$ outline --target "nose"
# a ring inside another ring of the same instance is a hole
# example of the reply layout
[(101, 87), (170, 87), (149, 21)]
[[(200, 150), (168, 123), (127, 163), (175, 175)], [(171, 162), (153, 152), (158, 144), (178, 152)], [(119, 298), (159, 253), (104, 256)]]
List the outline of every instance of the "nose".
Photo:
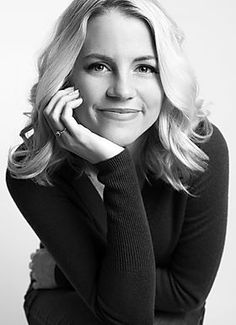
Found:
[(115, 77), (114, 78), (111, 83), (111, 84), (108, 88), (106, 94), (108, 97), (119, 100), (127, 100), (131, 99), (136, 96), (136, 91), (134, 86), (132, 80), (130, 80), (129, 76), (120, 75)]

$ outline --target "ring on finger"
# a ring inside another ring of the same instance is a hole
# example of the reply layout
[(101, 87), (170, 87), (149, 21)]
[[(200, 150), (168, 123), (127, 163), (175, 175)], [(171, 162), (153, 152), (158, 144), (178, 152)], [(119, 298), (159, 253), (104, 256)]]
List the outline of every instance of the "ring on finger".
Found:
[(55, 133), (55, 135), (59, 137), (67, 130), (66, 127), (62, 130), (57, 130)]

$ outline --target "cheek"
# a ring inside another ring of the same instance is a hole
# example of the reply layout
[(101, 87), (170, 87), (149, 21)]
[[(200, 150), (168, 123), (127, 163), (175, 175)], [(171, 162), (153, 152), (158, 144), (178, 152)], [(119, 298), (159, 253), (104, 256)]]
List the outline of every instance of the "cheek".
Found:
[(97, 78), (92, 78), (82, 74), (78, 77), (73, 79), (73, 83), (74, 87), (80, 91), (80, 96), (82, 97), (83, 101), (83, 106), (87, 106), (88, 107), (94, 104), (100, 100), (104, 95), (105, 90), (102, 82), (98, 82)]
[(74, 84), (79, 90), (80, 91), (80, 95), (83, 100), (82, 104), (76, 109), (74, 111), (74, 116), (78, 122), (91, 129), (92, 131), (94, 122), (95, 121), (93, 117), (93, 109), (92, 109), (95, 104), (97, 104), (101, 103), (104, 96), (104, 87), (96, 82), (92, 82), (92, 81), (87, 82), (84, 79), (82, 83), (81, 80)]
[(158, 88), (156, 84), (155, 85), (148, 87), (145, 92), (145, 99), (143, 95), (143, 97), (146, 107), (148, 113), (150, 117), (150, 118), (157, 119), (159, 115), (162, 105), (164, 97), (164, 92), (162, 87), (160, 83), (158, 86)]

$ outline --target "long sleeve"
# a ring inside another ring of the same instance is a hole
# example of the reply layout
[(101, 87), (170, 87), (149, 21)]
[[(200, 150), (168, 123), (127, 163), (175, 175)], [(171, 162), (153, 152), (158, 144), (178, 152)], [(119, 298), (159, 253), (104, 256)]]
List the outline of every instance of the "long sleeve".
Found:
[(7, 172), (7, 182), (9, 190), (19, 209), (40, 239), (50, 252), (63, 272), (85, 304), (100, 324), (100, 320), (106, 324), (142, 324), (153, 325), (155, 293), (155, 263), (151, 236), (144, 208), (134, 165), (128, 152), (124, 150), (121, 154), (97, 165), (99, 171), (98, 178), (105, 185), (104, 196), (104, 202), (107, 213), (107, 222), (108, 226), (107, 243), (103, 242), (98, 233), (91, 227), (82, 203), (76, 206), (70, 196), (72, 190), (69, 183), (64, 191), (59, 186), (49, 187), (40, 186), (30, 180), (21, 180), (13, 179)]
[[(171, 259), (164, 266), (157, 262), (156, 283), (156, 298), (155, 307), (156, 311), (177, 312), (188, 312), (200, 307), (205, 301), (214, 281), (220, 262), (223, 250), (225, 238), (227, 219), (228, 189), (228, 153), (227, 146), (223, 137), (215, 126), (213, 134), (209, 141), (201, 145), (202, 150), (209, 156), (208, 169), (203, 173), (199, 173), (194, 176), (190, 190), (191, 194), (186, 199), (186, 195), (180, 193), (173, 196), (173, 191), (169, 191), (169, 198), (172, 194), (171, 205), (174, 210), (173, 214), (175, 222), (171, 225), (176, 234), (176, 243), (175, 247), (171, 253)], [(168, 196), (167, 192), (162, 195)]]
[[(117, 306), (116, 312), (118, 318), (120, 313), (125, 311), (124, 323), (127, 319), (132, 319), (132, 324), (153, 324), (155, 292), (155, 263), (152, 242), (148, 223), (144, 207), (134, 166), (127, 150), (122, 153), (122, 154), (103, 163), (97, 164), (99, 170), (98, 179), (105, 185), (104, 196), (104, 201), (108, 216), (108, 248), (104, 259), (100, 276), (100, 286), (98, 289), (98, 297), (101, 303), (104, 307), (104, 311), (110, 313), (113, 306)], [(137, 305), (142, 305), (140, 314), (137, 313)], [(128, 305), (127, 301), (135, 301), (134, 304)], [(114, 282), (120, 284), (114, 287)], [(125, 295), (120, 300), (120, 294)], [(149, 319), (144, 315), (148, 315)]]

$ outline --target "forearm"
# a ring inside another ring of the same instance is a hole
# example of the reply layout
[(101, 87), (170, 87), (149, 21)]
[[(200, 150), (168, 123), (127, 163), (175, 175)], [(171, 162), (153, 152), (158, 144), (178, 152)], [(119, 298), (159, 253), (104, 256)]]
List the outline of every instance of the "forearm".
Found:
[[(130, 324), (152, 324), (154, 312), (155, 290), (155, 262), (151, 236), (134, 165), (128, 152), (124, 151), (119, 155), (103, 163), (97, 164), (99, 170), (98, 179), (105, 185), (104, 196), (104, 203), (106, 207), (107, 213), (108, 232), (107, 237), (107, 249), (100, 273), (100, 278), (98, 288), (98, 297), (106, 310), (110, 306), (115, 307), (115, 312), (122, 317), (121, 321), (130, 320)], [(126, 303), (133, 300), (131, 304)]]

